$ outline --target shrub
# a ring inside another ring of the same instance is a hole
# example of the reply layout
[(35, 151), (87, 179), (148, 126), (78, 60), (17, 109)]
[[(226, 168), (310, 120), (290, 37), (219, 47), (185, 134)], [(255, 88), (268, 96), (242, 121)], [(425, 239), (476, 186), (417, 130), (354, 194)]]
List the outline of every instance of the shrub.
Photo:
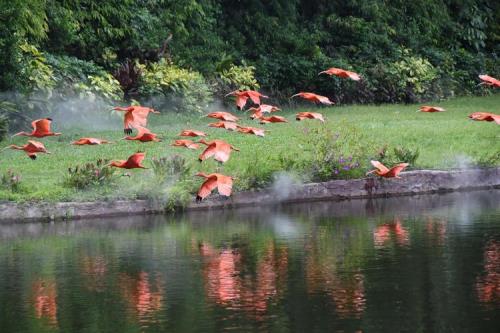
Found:
[(500, 165), (500, 151), (495, 151), (497, 152), (487, 153), (484, 154), (478, 158), (476, 158), (475, 164), (480, 167), (489, 167), (496, 166)]
[(255, 77), (255, 67), (244, 64), (240, 66), (232, 64), (220, 69), (217, 74), (217, 82), (219, 91), (227, 93), (228, 91), (241, 90), (256, 90), (260, 87)]
[(420, 153), (418, 148), (414, 149), (401, 146), (399, 146), (394, 148), (394, 153), (396, 161), (394, 162), (398, 163), (402, 163), (402, 162), (411, 164), (410, 165), (410, 167), (414, 166), (418, 158)]
[(80, 189), (96, 186), (108, 185), (114, 182), (115, 178), (115, 170), (107, 165), (109, 161), (100, 159), (95, 163), (87, 163), (82, 165), (78, 165), (73, 168), (68, 168), (68, 174), (66, 174), (64, 181), (64, 186)]
[(0, 184), (2, 188), (8, 190), (12, 192), (16, 192), (20, 191), (21, 179), (21, 175), (9, 169), (5, 173), (4, 172), (0, 178)]
[(189, 174), (191, 170), (191, 166), (184, 156), (176, 154), (166, 157), (152, 158), (152, 169), (156, 177), (161, 180), (165, 180), (170, 177), (177, 179), (181, 179), (185, 176)]
[(169, 107), (178, 112), (202, 112), (212, 100), (212, 91), (201, 74), (197, 72), (180, 68), (163, 59), (158, 62), (140, 66), (141, 73), (141, 79), (139, 92), (144, 98), (153, 97), (157, 108)]
[(30, 93), (34, 91), (38, 91), (50, 94), (51, 91), (57, 84), (53, 69), (47, 61), (45, 55), (34, 46), (26, 42), (20, 45), (21, 53), (21, 77), (23, 90), (27, 93)]
[(338, 133), (323, 126), (311, 130), (311, 135), (308, 135), (309, 140), (309, 144), (312, 148), (312, 159), (310, 167), (313, 180), (318, 181), (323, 181), (331, 179), (339, 179), (356, 178), (362, 176), (363, 172), (362, 167), (363, 161), (367, 160), (365, 147), (359, 143), (363, 142), (361, 132), (354, 126), (345, 123), (339, 126)]

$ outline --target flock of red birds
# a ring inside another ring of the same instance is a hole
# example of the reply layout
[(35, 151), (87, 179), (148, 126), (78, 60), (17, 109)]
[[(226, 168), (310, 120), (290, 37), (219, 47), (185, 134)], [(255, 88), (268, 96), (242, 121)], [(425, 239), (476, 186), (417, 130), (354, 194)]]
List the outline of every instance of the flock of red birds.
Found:
[[(135, 140), (143, 142), (161, 142), (158, 136), (146, 128), (149, 113), (159, 114), (154, 109), (141, 106), (129, 106), (127, 107), (115, 107), (114, 110), (124, 112), (124, 126), (125, 140)], [(255, 105), (246, 110), (251, 112), (250, 118), (257, 120), (262, 124), (271, 123), (284, 123), (289, 122), (283, 117), (269, 114), (282, 110), (278, 107), (261, 103), (261, 99), (269, 98), (256, 91), (248, 90), (236, 90), (225, 96), (234, 96), (237, 108), (243, 110), (249, 100)], [(206, 141), (202, 138), (196, 142), (188, 139), (180, 139), (174, 141), (171, 145), (177, 147), (183, 147), (189, 149), (198, 149), (201, 144), (207, 146), (199, 157), (200, 162), (212, 157), (221, 164), (228, 161), (232, 152), (240, 150), (223, 140), (216, 140)], [(220, 195), (230, 196), (234, 178), (218, 173), (207, 174), (200, 172), (195, 175), (205, 179), (198, 192), (196, 198), (198, 202), (210, 195), (213, 190), (217, 189)], [(228, 112), (210, 112), (207, 117), (219, 120), (207, 126), (264, 137), (266, 130), (259, 128), (237, 125), (239, 118)], [(51, 131), (51, 117), (32, 121), (33, 132), (20, 132), (14, 135), (40, 138), (62, 135)], [(407, 167), (409, 163), (401, 163), (389, 168), (377, 161), (371, 161), (375, 169), (369, 172), (385, 178), (399, 178), (399, 173)], [(145, 152), (138, 152), (131, 155), (127, 160), (111, 161), (108, 166), (127, 169), (141, 168), (146, 169), (142, 163), (145, 157)], [(24, 146), (11, 145), (5, 148), (23, 150), (31, 159), (35, 160), (38, 153), (50, 153), (41, 142), (30, 140)], [(299, 92), (290, 98), (298, 97), (317, 104), (331, 105), (335, 104), (326, 97), (309, 92)], [(320, 73), (358, 81), (362, 78), (357, 73), (337, 68), (331, 68)], [(475, 112), (469, 115), (470, 120), (494, 122), (500, 125), (500, 115), (484, 112)], [(92, 138), (82, 138), (71, 143), (75, 145), (97, 145), (111, 143), (107, 140)], [(315, 119), (324, 122), (324, 118), (322, 114), (314, 112), (298, 112), (295, 120)], [(500, 81), (488, 75), (480, 75), (481, 85), (500, 88)], [(185, 129), (178, 135), (182, 137), (206, 137), (205, 132), (189, 129)], [(442, 112), (446, 109), (435, 106), (421, 106), (420, 112)], [(131, 137), (132, 129), (136, 129), (137, 134)]]

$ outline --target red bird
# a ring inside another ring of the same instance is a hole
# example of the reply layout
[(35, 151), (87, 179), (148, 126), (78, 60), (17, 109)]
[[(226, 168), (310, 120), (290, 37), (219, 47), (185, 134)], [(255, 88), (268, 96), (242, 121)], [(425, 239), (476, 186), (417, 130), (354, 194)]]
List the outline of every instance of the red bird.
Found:
[(178, 135), (181, 136), (196, 137), (198, 136), (205, 137), (208, 135), (201, 131), (191, 130), (184, 130)]
[(484, 84), (485, 85), (500, 88), (500, 80), (499, 80), (488, 75), (479, 75), (479, 78), (484, 82), (480, 83), (480, 85)]
[(355, 81), (358, 81), (362, 78), (357, 73), (334, 67), (327, 70), (320, 72), (319, 75), (322, 74), (327, 74), (331, 76), (334, 75), (341, 78), (349, 78)]
[(267, 130), (251, 127), (237, 126), (238, 130), (238, 132), (248, 134), (255, 134), (253, 135), (264, 137), (265, 135), (265, 131)]
[(124, 133), (128, 135), (132, 134), (132, 128), (143, 127), (147, 126), (147, 118), (149, 113), (159, 114), (160, 112), (156, 111), (151, 108), (140, 106), (130, 106), (126, 107), (114, 107), (113, 109), (117, 111), (125, 111), (124, 122)]
[(108, 141), (103, 139), (91, 138), (81, 138), (71, 143), (73, 145), (97, 145), (110, 143), (112, 143)]
[(263, 116), (259, 118), (261, 124), (272, 123), (285, 123), (289, 122), (283, 117), (279, 116), (273, 116), (265, 117)]
[(146, 167), (141, 164), (145, 157), (145, 153), (144, 153), (139, 152), (132, 155), (125, 161), (126, 160), (112, 161), (109, 165), (109, 166), (114, 167), (127, 169), (131, 169), (138, 168), (147, 169)]
[(446, 111), (445, 109), (441, 107), (431, 106), (421, 106), (419, 110), (421, 112), (427, 112), (431, 113), (436, 112), (442, 112)]
[(33, 130), (31, 133), (24, 132), (20, 132), (13, 135), (14, 136), (24, 136), (35, 137), (40, 138), (48, 136), (58, 136), (62, 134), (63, 133), (55, 133), (50, 130), (52, 119), (50, 118), (43, 118), (45, 119), (40, 119), (36, 120), (31, 123)]
[(318, 113), (310, 112), (300, 112), (296, 114), (296, 119), (297, 121), (301, 121), (305, 119), (317, 119), (323, 122), (325, 121), (322, 114)]
[(260, 105), (260, 98), (268, 98), (268, 96), (266, 96), (256, 91), (250, 90), (240, 91), (242, 90), (238, 90), (230, 93), (225, 96), (235, 96), (236, 98), (236, 103), (238, 110), (242, 110), (246, 104), (248, 99), (250, 98), (254, 104)]
[(213, 156), (216, 161), (223, 163), (227, 162), (230, 156), (231, 150), (238, 151), (240, 150), (226, 142), (221, 140), (215, 140), (207, 142), (203, 139), (202, 139), (197, 142), (207, 145), (207, 147), (203, 153), (199, 157), (199, 161), (201, 162)]
[(197, 194), (196, 201), (199, 202), (211, 194), (212, 191), (217, 188), (220, 195), (229, 196), (231, 195), (233, 183), (233, 178), (229, 176), (222, 175), (217, 173), (207, 174), (200, 172), (195, 175), (197, 176), (205, 178), (204, 182), (201, 186)]
[(212, 118), (219, 119), (225, 121), (236, 122), (240, 119), (239, 118), (228, 112), (224, 112), (221, 111), (217, 112), (213, 112), (208, 114), (207, 117)]
[(371, 163), (376, 169), (368, 172), (367, 175), (371, 173), (375, 173), (379, 176), (386, 178), (402, 178), (398, 176), (400, 172), (404, 170), (409, 164), (407, 163), (401, 163), (396, 165), (389, 169), (390, 168), (388, 168), (378, 161), (371, 161)]
[(199, 145), (190, 140), (175, 140), (173, 144), (171, 144), (171, 146), (180, 147), (185, 147), (189, 149), (195, 149), (195, 150), (199, 148)]
[(281, 111), (281, 109), (275, 106), (264, 104), (263, 104), (256, 108), (254, 107), (249, 108), (247, 111), (251, 111), (252, 113), (253, 114), (249, 117), (253, 119), (262, 117), (263, 115), (263, 113), (270, 113), (274, 112)]
[(297, 96), (307, 100), (315, 103), (319, 103), (327, 105), (332, 105), (335, 103), (331, 101), (327, 98), (327, 97), (308, 92), (301, 92), (290, 97), (292, 98), (297, 97)]
[(123, 139), (128, 140), (135, 140), (143, 142), (150, 142), (152, 141), (157, 142), (161, 142), (161, 140), (157, 138), (157, 134), (152, 133), (151, 131), (146, 128), (142, 127), (138, 126), (140, 127), (137, 127), (138, 132), (136, 136), (134, 137), (128, 136)]
[(482, 112), (475, 112), (471, 114), (470, 113), (469, 118), (472, 120), (481, 121), (485, 121), (490, 122), (494, 121), (495, 123), (500, 125), (500, 115), (492, 114), (494, 113)]
[(209, 127), (220, 128), (222, 128), (233, 131), (237, 129), (237, 124), (233, 122), (222, 121), (218, 121), (220, 122), (212, 123), (208, 124)]
[(29, 140), (28, 139), (28, 143), (22, 146), (12, 145), (9, 146), (3, 149), (9, 149), (7, 148), (18, 150), (23, 150), (28, 156), (30, 158), (34, 161), (37, 157), (37, 153), (42, 153), (51, 154), (51, 153), (47, 151), (43, 143), (37, 141)]

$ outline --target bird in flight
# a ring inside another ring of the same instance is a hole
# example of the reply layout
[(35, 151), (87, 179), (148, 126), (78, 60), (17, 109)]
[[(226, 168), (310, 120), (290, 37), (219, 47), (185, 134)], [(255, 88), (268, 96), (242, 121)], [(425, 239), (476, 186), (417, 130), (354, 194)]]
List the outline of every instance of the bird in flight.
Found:
[(263, 116), (259, 118), (261, 124), (272, 123), (286, 123), (288, 122), (284, 117), (280, 116), (271, 116), (267, 117)]
[(264, 137), (265, 135), (265, 131), (267, 130), (252, 127), (240, 126), (238, 124), (237, 129), (238, 127), (238, 132), (246, 134), (252, 134), (258, 136)]
[(419, 112), (424, 112), (431, 113), (438, 112), (442, 112), (447, 111), (444, 108), (435, 106), (421, 106), (418, 111)]
[(218, 111), (220, 112), (214, 112), (207, 114), (207, 117), (221, 120), (225, 121), (236, 122), (240, 119), (239, 118), (228, 112)]
[(224, 163), (228, 161), (232, 150), (239, 151), (239, 150), (230, 144), (222, 140), (214, 140), (207, 142), (203, 138), (197, 142), (208, 146), (199, 157), (199, 161), (201, 162), (213, 156), (215, 160), (219, 162)]
[(51, 154), (51, 153), (47, 151), (43, 143), (36, 141), (32, 140), (28, 140), (28, 143), (22, 146), (12, 145), (11, 145), (3, 149), (5, 150), (6, 149), (23, 150), (28, 156), (30, 158), (34, 161), (37, 157), (37, 153), (42, 153)]
[(152, 141), (157, 142), (161, 142), (161, 141), (158, 137), (157, 139), (157, 134), (152, 133), (151, 131), (144, 127), (137, 126), (137, 130), (138, 132), (136, 136), (132, 137), (131, 136), (127, 136), (123, 139), (128, 140), (134, 140), (144, 142), (150, 142)]
[(242, 110), (245, 106), (249, 98), (254, 104), (259, 105), (261, 104), (260, 98), (268, 98), (268, 96), (266, 96), (256, 91), (250, 90), (240, 91), (242, 90), (238, 90), (231, 92), (225, 96), (235, 96), (236, 98), (236, 105), (239, 110)]
[(171, 146), (180, 147), (185, 147), (189, 149), (193, 149), (195, 150), (199, 148), (199, 145), (194, 142), (191, 140), (175, 140), (174, 143), (171, 144)]
[(48, 136), (58, 136), (62, 134), (63, 133), (58, 133), (52, 132), (50, 126), (51, 128), (52, 119), (50, 118), (42, 118), (44, 119), (39, 119), (32, 122), (31, 124), (34, 130), (30, 133), (24, 132), (20, 132), (13, 135), (14, 136), (25, 136), (41, 138)]
[(107, 144), (112, 142), (103, 139), (91, 138), (81, 138), (71, 143), (73, 145), (94, 145)]
[(132, 134), (132, 128), (145, 127), (147, 126), (147, 118), (150, 112), (151, 113), (157, 114), (161, 113), (151, 108), (140, 106), (129, 106), (127, 107), (114, 107), (113, 110), (125, 112), (124, 119), (124, 133), (128, 135)]
[(179, 136), (196, 137), (198, 136), (205, 137), (207, 136), (207, 134), (201, 131), (192, 130), (188, 129), (189, 130), (183, 130), (179, 135)]
[(131, 169), (138, 168), (147, 169), (146, 167), (141, 164), (145, 157), (145, 153), (141, 152), (138, 152), (133, 154), (126, 160), (111, 161), (109, 165), (109, 166), (114, 167), (126, 169)]
[(316, 119), (322, 121), (320, 122), (324, 122), (325, 121), (322, 114), (313, 112), (300, 112), (296, 114), (296, 119), (297, 121), (301, 121), (305, 119)]
[(480, 84), (480, 85), (484, 85), (500, 88), (500, 80), (497, 79), (488, 75), (479, 75), (479, 77), (482, 81)]
[(304, 99), (314, 103), (318, 103), (326, 105), (333, 105), (334, 103), (327, 97), (308, 92), (300, 92), (290, 97), (292, 98), (296, 97), (300, 97)]
[(381, 177), (388, 178), (402, 178), (398, 175), (410, 164), (406, 163), (400, 163), (396, 165), (389, 169), (379, 161), (373, 161), (372, 159), (371, 163), (376, 169), (368, 172), (367, 175), (373, 173), (374, 173)]
[(469, 117), (471, 120), (480, 121), (495, 122), (495, 123), (500, 125), (500, 115), (492, 114), (494, 113), (482, 112), (475, 112), (471, 114), (470, 113)]
[(195, 175), (197, 176), (205, 178), (205, 180), (200, 187), (197, 193), (196, 201), (199, 202), (201, 201), (211, 194), (211, 192), (217, 188), (219, 194), (225, 196), (229, 197), (231, 195), (233, 183), (233, 177), (227, 176), (217, 173), (207, 174), (200, 172)]
[(349, 71), (342, 69), (333, 67), (329, 69), (321, 72), (318, 75), (325, 74), (332, 76), (336, 76), (342, 78), (348, 78), (355, 81), (359, 81), (361, 79), (360, 75), (354, 72)]
[(237, 124), (233, 122), (223, 121), (218, 121), (220, 122), (212, 123), (208, 124), (209, 127), (219, 128), (223, 128), (228, 130), (235, 131), (237, 128)]

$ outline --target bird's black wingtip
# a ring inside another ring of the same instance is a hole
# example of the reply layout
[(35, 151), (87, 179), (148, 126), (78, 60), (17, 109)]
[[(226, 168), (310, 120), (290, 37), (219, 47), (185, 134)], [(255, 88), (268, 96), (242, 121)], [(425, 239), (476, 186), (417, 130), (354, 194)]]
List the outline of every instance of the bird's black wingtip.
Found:
[(35, 155), (30, 155), (29, 158), (33, 160), (36, 160), (37, 158), (37, 156)]
[(203, 198), (197, 195), (196, 198), (196, 202), (198, 203), (202, 201), (203, 199)]
[(53, 121), (53, 119), (49, 117), (44, 119), (47, 119), (45, 120)]
[(132, 129), (124, 129), (124, 133), (128, 135), (132, 134)]

